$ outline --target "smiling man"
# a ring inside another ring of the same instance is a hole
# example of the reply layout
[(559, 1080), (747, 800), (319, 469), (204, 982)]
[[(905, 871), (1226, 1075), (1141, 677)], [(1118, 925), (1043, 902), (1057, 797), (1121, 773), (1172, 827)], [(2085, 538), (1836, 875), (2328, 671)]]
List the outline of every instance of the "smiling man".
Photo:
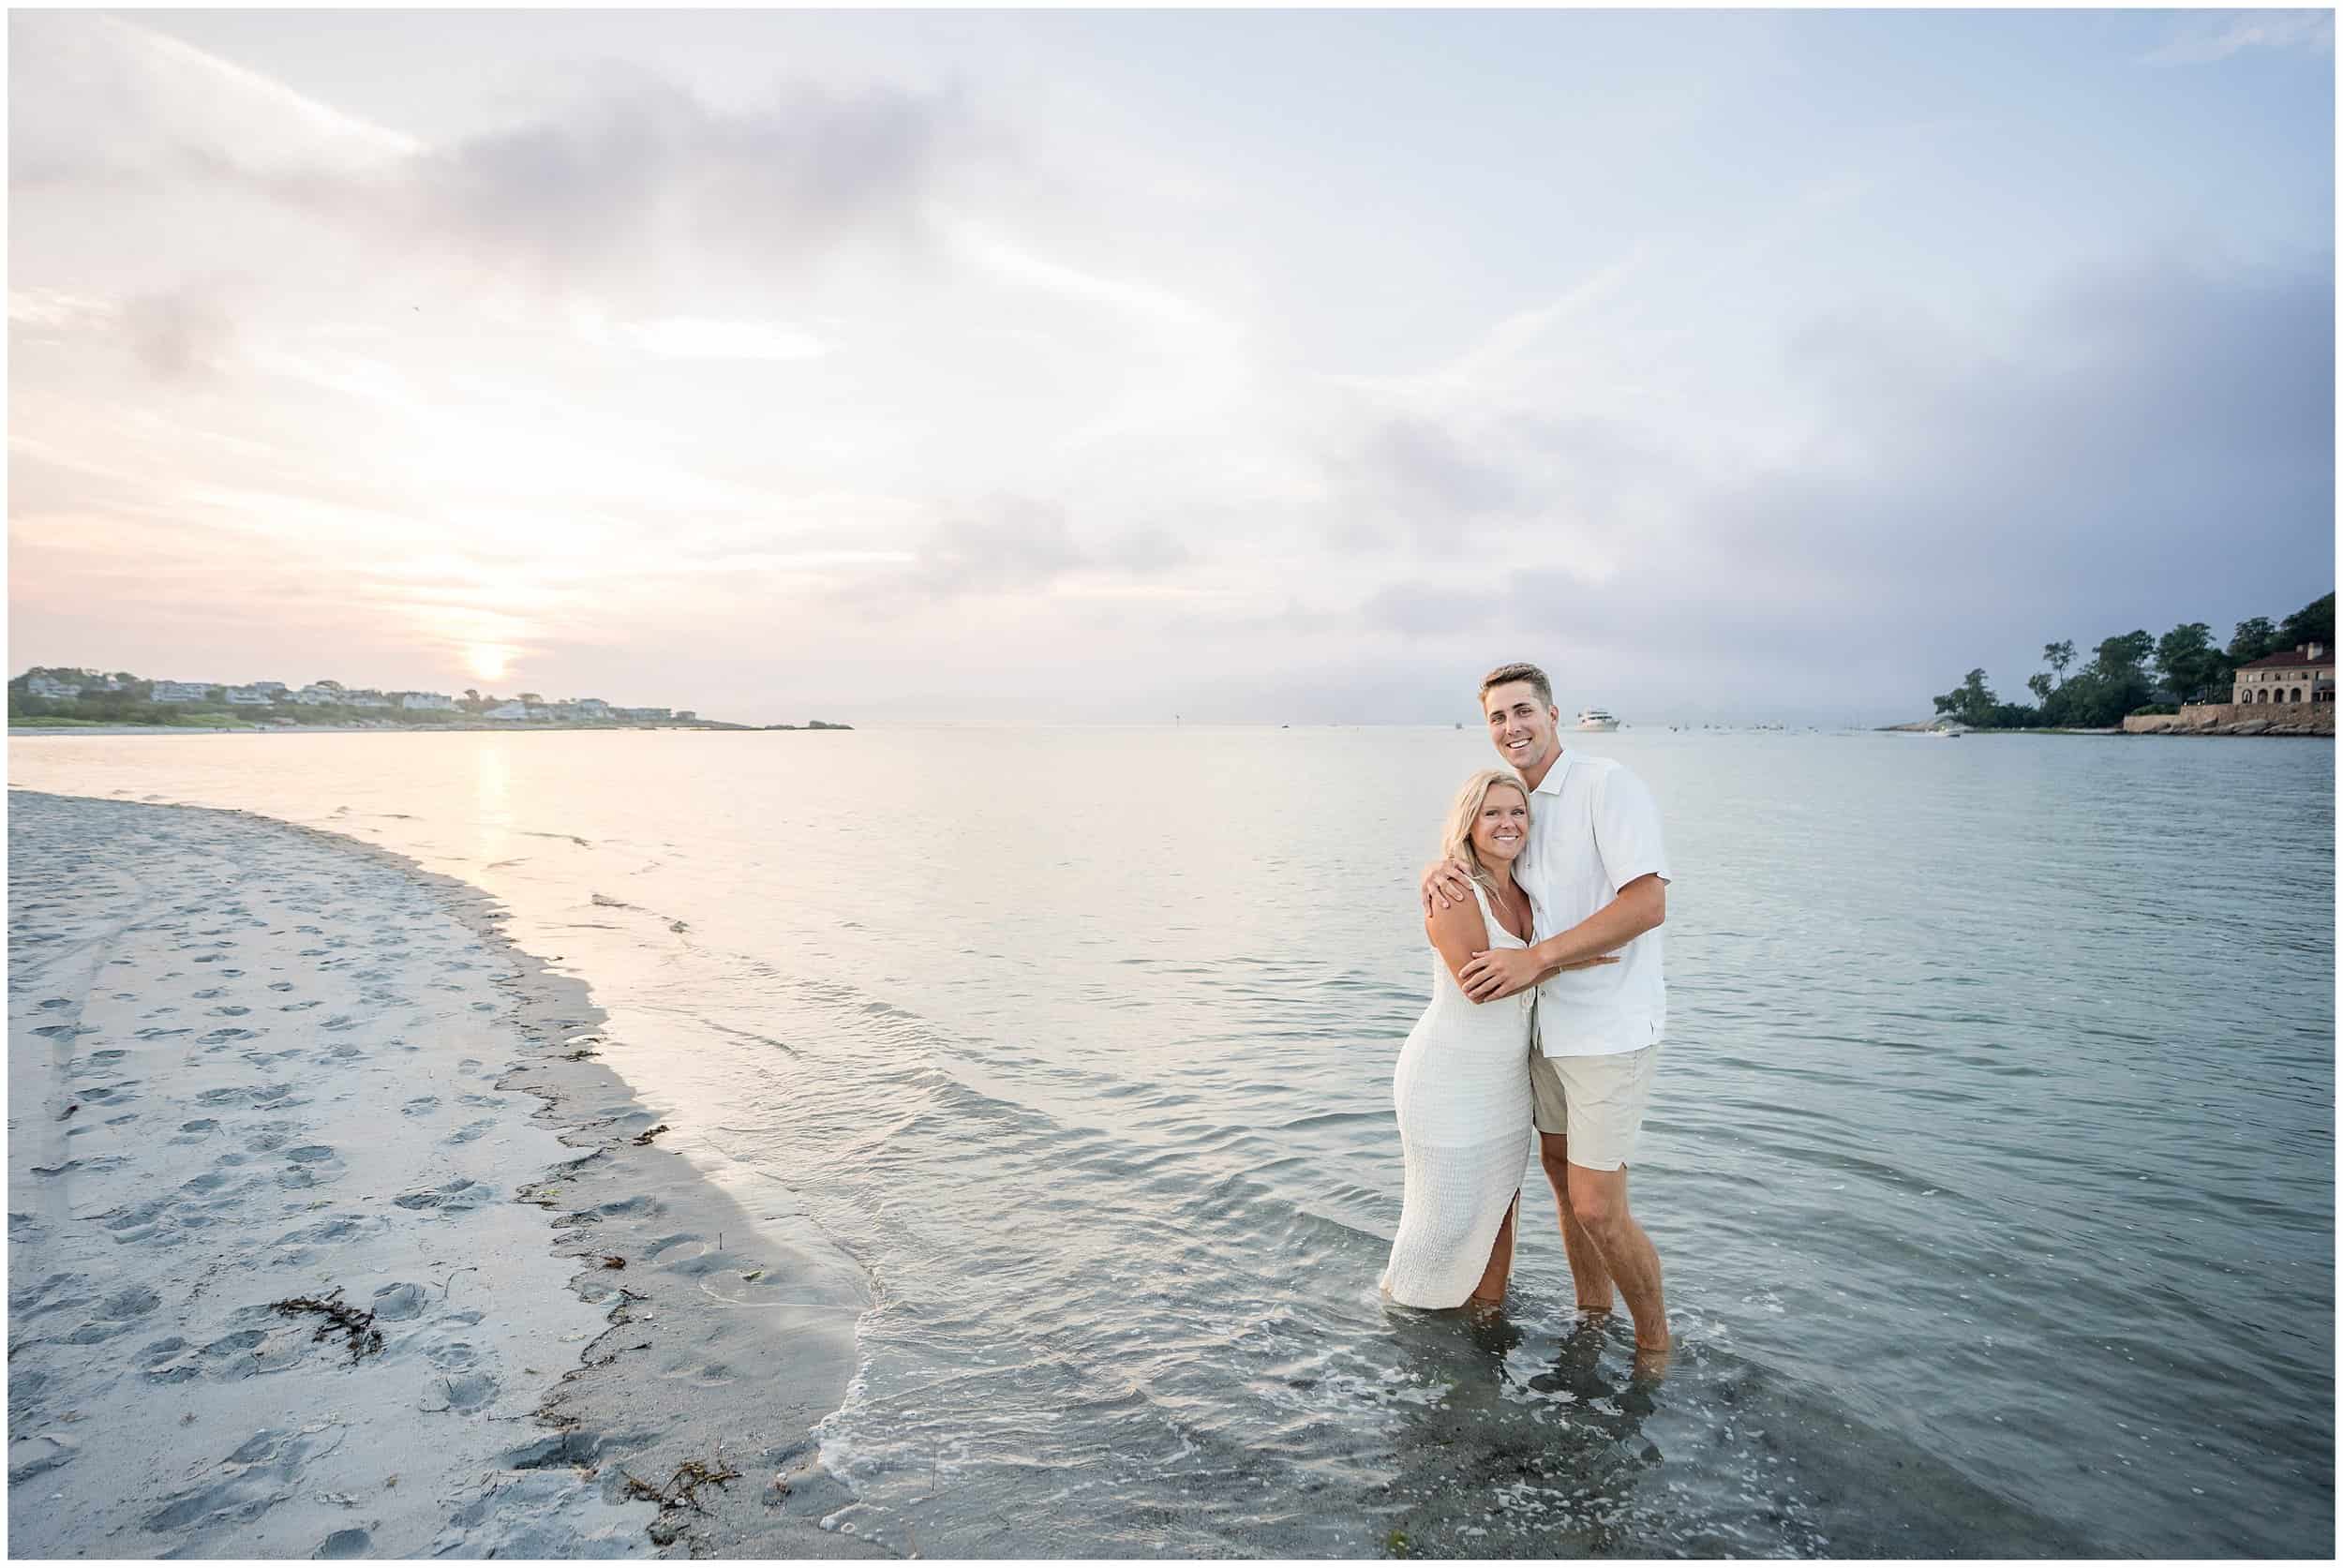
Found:
[[(1656, 804), (1636, 776), (1611, 759), (1567, 755), (1560, 743), (1549, 680), (1537, 665), (1513, 663), (1488, 673), (1479, 694), (1493, 744), (1531, 789), (1529, 844), (1515, 864), (1515, 875), (1530, 899), (1534, 919), (1530, 947), (1479, 953), (1459, 977), (1469, 997), (1481, 1004), (1539, 987), (1530, 1069), (1542, 1165), (1552, 1186), (1580, 1310), (1608, 1313), (1615, 1284), (1635, 1322), (1638, 1366), (1656, 1373), (1670, 1346), (1659, 1259), (1629, 1206), (1626, 1168), (1638, 1140), (1665, 1020), (1663, 935), (1668, 877)], [(1470, 898), (1467, 869), (1451, 859), (1428, 870), (1423, 890), (1428, 910)], [(1569, 971), (1560, 966), (1615, 952), (1619, 963)]]

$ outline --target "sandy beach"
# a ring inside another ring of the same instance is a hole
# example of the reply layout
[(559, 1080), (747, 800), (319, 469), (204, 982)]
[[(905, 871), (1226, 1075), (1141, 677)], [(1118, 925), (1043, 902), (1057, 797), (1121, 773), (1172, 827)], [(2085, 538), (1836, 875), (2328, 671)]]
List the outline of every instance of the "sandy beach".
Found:
[(595, 1060), (602, 1021), (585, 990), (501, 941), (485, 897), (368, 845), (243, 814), (11, 792), (9, 803), (9, 1548), (16, 1557), (863, 1555), (874, 1549), (817, 1523), (843, 1500), (814, 1464), (810, 1430), (844, 1395), (867, 1285), (778, 1191), (745, 1207), (657, 1142), (663, 1113)]

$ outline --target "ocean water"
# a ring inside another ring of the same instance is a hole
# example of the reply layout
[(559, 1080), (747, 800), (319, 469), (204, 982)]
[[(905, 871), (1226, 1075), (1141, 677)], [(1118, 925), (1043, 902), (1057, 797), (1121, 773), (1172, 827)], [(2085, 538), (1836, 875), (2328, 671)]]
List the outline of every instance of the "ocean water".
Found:
[(1374, 1292), (1402, 1185), (1389, 1074), (1431, 978), (1412, 891), (1453, 786), (1491, 754), (1472, 729), (881, 729), (848, 733), (44, 737), (10, 741), (11, 784), (71, 793), (244, 807), (382, 844), (497, 893), (522, 946), (586, 978), (612, 1017), (608, 1057), (719, 1179), (781, 1188), (873, 1281), (853, 1387), (820, 1430), (823, 1461), (853, 1495), (828, 1524), (928, 1555), (2331, 1555), (2334, 1547), (2335, 751), (2320, 742), (1623, 731), (1568, 742), (1627, 761), (1654, 789), (1669, 833), (1671, 1025), (1633, 1194), (1664, 1261), (1679, 1350), (1664, 1382), (1629, 1381), (1627, 1324), (1578, 1325), (1542, 1177), (1530, 1169), (1513, 1300), (1497, 1322), (1386, 1308)]

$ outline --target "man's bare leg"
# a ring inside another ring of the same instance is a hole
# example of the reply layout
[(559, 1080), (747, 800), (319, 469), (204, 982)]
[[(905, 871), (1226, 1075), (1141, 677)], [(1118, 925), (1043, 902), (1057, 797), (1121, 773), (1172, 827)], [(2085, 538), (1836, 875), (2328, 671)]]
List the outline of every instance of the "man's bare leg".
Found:
[(1494, 1307), (1501, 1305), (1506, 1292), (1514, 1252), (1516, 1217), (1520, 1206), (1517, 1193), (1514, 1203), (1509, 1209), (1495, 1239), (1484, 1276), (1468, 1299), (1467, 1306), (1480, 1307)]
[(1600, 1172), (1574, 1164), (1567, 1167), (1566, 1185), (1571, 1210), (1588, 1233), (1626, 1303), (1636, 1330), (1636, 1363), (1638, 1371), (1656, 1372), (1664, 1368), (1670, 1345), (1660, 1262), (1648, 1235), (1630, 1214), (1626, 1167)]
[(1614, 1306), (1613, 1278), (1595, 1242), (1574, 1212), (1570, 1188), (1566, 1134), (1540, 1132), (1540, 1162), (1554, 1192), (1560, 1223), (1579, 1311), (1609, 1313)]

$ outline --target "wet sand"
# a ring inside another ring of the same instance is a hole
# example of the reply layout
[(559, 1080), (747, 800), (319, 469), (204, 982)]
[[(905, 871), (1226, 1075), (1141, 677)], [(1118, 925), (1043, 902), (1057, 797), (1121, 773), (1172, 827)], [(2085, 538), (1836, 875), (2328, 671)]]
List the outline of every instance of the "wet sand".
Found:
[(842, 1556), (873, 1549), (816, 1524), (843, 1500), (814, 1464), (810, 1429), (844, 1396), (866, 1281), (798, 1213), (786, 1189), (727, 1194), (656, 1141), (663, 1115), (595, 1060), (603, 1020), (583, 987), (502, 942), (485, 895), (368, 845), (243, 814), (11, 792), (9, 799), (9, 1545), (14, 1556)]

